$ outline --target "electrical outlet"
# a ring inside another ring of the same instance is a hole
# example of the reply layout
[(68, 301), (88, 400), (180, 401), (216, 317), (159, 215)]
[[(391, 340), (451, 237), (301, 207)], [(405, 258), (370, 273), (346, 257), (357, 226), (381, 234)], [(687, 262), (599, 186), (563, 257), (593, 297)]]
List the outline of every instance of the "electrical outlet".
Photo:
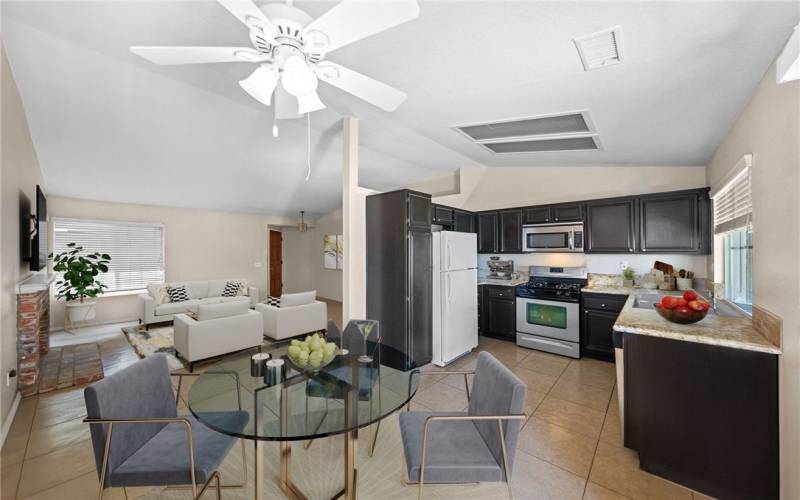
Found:
[(254, 265), (255, 268), (260, 268), (264, 265), (260, 262), (255, 262)]
[(621, 260), (619, 263), (621, 271), (629, 267), (629, 262), (625, 260)]
[(13, 369), (8, 372), (7, 371), (6, 381), (6, 385), (10, 387), (11, 383), (12, 378), (16, 378), (17, 373), (15, 369)]

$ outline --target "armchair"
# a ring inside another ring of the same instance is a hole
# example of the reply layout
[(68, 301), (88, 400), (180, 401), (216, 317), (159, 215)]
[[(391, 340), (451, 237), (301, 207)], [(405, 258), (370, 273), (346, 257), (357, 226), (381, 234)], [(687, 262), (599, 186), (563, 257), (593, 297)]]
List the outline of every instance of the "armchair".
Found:
[(487, 352), (481, 352), (478, 357), (471, 397), (467, 381), (468, 371), (447, 372), (437, 371), (436, 374), (463, 374), (468, 393), (469, 404), (467, 413), (454, 413), (411, 411), (400, 414), (400, 427), (409, 484), (418, 484), (418, 498), (422, 499), (422, 491), (425, 480), (431, 483), (465, 483), (486, 481), (490, 482), (503, 481), (507, 482), (509, 498), (513, 498), (511, 479), (519, 429), (526, 416), (523, 412), (527, 387), (514, 374)]
[[(87, 387), (84, 392), (87, 414), (85, 422), (89, 424), (100, 485), (98, 496), (101, 500), (105, 489), (111, 487), (180, 485), (191, 488), (193, 499), (199, 499), (214, 481), (217, 498), (221, 498), (220, 476), (217, 469), (237, 440), (237, 438), (216, 432), (201, 424), (192, 415), (178, 416), (166, 357), (162, 354), (156, 354)], [(246, 425), (248, 417), (246, 411), (221, 412), (216, 417), (225, 419), (242, 428)]]

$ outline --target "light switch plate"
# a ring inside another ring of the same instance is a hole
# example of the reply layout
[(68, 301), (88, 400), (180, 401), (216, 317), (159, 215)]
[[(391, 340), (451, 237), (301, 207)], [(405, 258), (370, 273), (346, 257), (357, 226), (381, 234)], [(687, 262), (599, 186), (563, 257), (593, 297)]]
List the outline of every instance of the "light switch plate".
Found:
[(255, 268), (260, 268), (262, 267), (262, 263), (260, 262), (255, 262), (254, 265)]

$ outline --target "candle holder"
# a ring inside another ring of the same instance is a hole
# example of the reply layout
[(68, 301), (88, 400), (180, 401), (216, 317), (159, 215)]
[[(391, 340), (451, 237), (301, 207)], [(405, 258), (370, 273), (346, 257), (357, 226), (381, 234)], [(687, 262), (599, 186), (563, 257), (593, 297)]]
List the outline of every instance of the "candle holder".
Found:
[(264, 379), (265, 384), (269, 386), (276, 385), (284, 381), (285, 373), (285, 363), (283, 359), (274, 358), (266, 361)]
[(270, 353), (263, 353), (259, 352), (251, 356), (250, 363), (250, 373), (252, 377), (263, 377), (266, 372), (265, 364), (270, 358)]

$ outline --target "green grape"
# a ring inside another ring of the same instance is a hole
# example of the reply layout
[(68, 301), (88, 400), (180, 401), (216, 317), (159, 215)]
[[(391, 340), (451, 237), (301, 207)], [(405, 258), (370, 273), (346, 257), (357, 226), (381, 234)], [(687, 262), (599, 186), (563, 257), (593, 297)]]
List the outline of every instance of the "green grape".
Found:
[(298, 346), (301, 342), (300, 340), (296, 339), (292, 339), (290, 343), (291, 346)]
[(292, 359), (296, 359), (301, 351), (300, 347), (296, 345), (290, 345), (287, 350), (288, 354)]

